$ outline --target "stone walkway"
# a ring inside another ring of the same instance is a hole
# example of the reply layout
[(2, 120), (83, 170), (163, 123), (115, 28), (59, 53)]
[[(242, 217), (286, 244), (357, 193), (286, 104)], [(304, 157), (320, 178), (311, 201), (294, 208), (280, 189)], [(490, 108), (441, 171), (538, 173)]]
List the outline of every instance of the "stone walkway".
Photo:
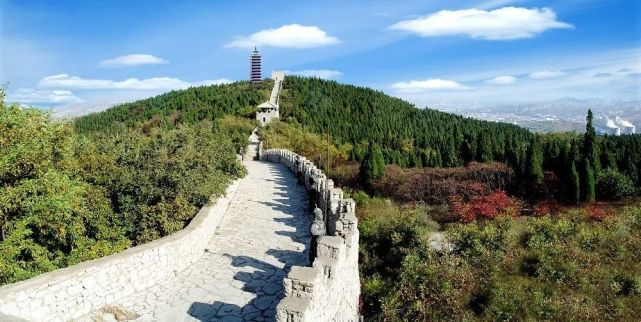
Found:
[[(172, 279), (120, 300), (113, 304), (117, 307), (138, 315), (137, 321), (273, 321), (275, 317), (275, 307), (284, 295), (282, 281), (292, 265), (308, 265), (311, 219), (305, 190), (285, 167), (280, 164), (249, 160), (244, 162), (249, 173), (241, 182), (220, 225), (209, 243), (209, 248), (199, 261)], [(103, 320), (113, 319), (113, 315), (94, 313), (84, 319)]]

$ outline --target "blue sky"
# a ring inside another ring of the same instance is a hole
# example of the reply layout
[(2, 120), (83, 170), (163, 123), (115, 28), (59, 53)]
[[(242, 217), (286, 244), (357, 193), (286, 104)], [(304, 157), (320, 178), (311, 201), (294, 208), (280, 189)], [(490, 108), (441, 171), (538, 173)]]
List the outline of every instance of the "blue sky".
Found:
[(409, 100), (421, 106), (522, 104), (568, 97), (605, 99), (619, 101), (641, 100), (641, 0), (520, 0), (380, 1), (164, 1), (160, 0), (60, 1), (0, 0), (0, 81), (9, 82), (8, 99), (42, 107), (71, 107), (82, 110), (155, 95), (172, 89), (246, 79), (250, 47), (257, 44), (263, 55), (265, 76), (272, 70), (285, 70), (292, 74), (314, 75), (352, 84), (372, 87)]

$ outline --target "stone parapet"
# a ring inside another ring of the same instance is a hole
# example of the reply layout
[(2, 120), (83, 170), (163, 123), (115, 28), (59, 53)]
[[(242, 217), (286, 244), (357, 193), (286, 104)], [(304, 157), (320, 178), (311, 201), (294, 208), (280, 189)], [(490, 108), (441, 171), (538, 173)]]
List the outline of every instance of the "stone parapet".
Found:
[(360, 283), (358, 269), (358, 247), (359, 235), (355, 213), (355, 202), (351, 199), (344, 199), (342, 190), (335, 187), (333, 181), (329, 178), (309, 160), (288, 150), (280, 149), (271, 149), (260, 152), (261, 160), (281, 163), (291, 170), (310, 193), (310, 201), (315, 207), (314, 214), (315, 218), (311, 230), (316, 239), (315, 257), (310, 268), (294, 266), (284, 280), (285, 296), (277, 306), (276, 321), (281, 322), (326, 321), (359, 321), (358, 309), (360, 293)]
[(216, 202), (203, 207), (184, 229), (171, 235), (149, 243), (128, 249), (122, 252), (40, 275), (30, 279), (0, 287), (0, 318), (3, 314), (21, 318), (31, 321), (65, 321), (78, 318), (90, 312), (101, 308), (121, 298), (154, 285), (160, 281), (172, 277), (200, 259), (205, 252), (208, 242), (222, 219), (240, 181), (236, 180), (227, 189), (225, 195), (220, 197)]

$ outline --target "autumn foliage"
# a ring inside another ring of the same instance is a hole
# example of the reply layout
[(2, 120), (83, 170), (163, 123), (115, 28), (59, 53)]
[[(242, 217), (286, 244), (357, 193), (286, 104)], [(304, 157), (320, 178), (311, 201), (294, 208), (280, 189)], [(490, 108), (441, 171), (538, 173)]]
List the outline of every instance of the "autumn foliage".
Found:
[(589, 205), (585, 208), (586, 214), (588, 218), (589, 219), (593, 221), (602, 221), (608, 217), (610, 217), (612, 214), (605, 209), (603, 207), (593, 203)]
[(477, 220), (493, 219), (502, 215), (510, 215), (514, 216), (519, 214), (520, 210), (520, 202), (516, 199), (509, 197), (504, 190), (496, 190), (488, 195), (477, 196), (466, 202), (459, 196), (454, 195), (450, 197), (451, 209), (458, 217), (461, 222), (469, 222)]
[(498, 189), (504, 190), (509, 186), (513, 171), (506, 165), (499, 163), (481, 163), (471, 162), (468, 166), (452, 168), (419, 168), (405, 169), (392, 165), (387, 166), (384, 178), (375, 184), (376, 191), (382, 195), (391, 197), (395, 200), (407, 202), (418, 201), (430, 204), (448, 204), (451, 195), (459, 196), (466, 201), (474, 197), (487, 195)]

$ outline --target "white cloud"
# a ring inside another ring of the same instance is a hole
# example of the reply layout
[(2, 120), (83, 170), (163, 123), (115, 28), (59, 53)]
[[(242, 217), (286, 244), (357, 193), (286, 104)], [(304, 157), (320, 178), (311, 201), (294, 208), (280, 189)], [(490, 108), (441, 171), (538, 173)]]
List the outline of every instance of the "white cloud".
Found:
[(74, 95), (71, 91), (65, 90), (45, 90), (23, 89), (19, 89), (7, 96), (7, 101), (28, 104), (40, 103), (47, 104), (79, 103), (84, 101), (82, 99)]
[(545, 70), (547, 71), (542, 71), (530, 73), (528, 76), (533, 79), (546, 79), (557, 78), (566, 75), (566, 73), (562, 71), (554, 70)]
[(500, 76), (492, 79), (486, 80), (485, 83), (496, 85), (506, 85), (513, 84), (517, 81), (516, 77), (510, 76)]
[(337, 38), (327, 35), (326, 32), (315, 26), (305, 26), (297, 24), (291, 24), (289, 25), (284, 25), (278, 28), (261, 30), (249, 36), (236, 39), (225, 45), (225, 47), (252, 48), (255, 46), (266, 46), (292, 48), (310, 48), (331, 45), (339, 43)]
[(406, 82), (399, 82), (392, 84), (392, 88), (398, 92), (403, 93), (410, 93), (426, 91), (431, 90), (460, 90), (469, 89), (469, 87), (463, 85), (457, 82), (449, 80), (437, 79), (429, 79), (425, 80), (413, 80)]
[(46, 87), (78, 88), (81, 89), (121, 89), (144, 90), (162, 90), (181, 89), (196, 86), (219, 84), (231, 82), (227, 79), (209, 80), (195, 82), (189, 82), (174, 78), (166, 77), (159, 77), (144, 79), (131, 78), (121, 81), (97, 79), (87, 79), (76, 76), (72, 76), (67, 74), (59, 74), (45, 77), (39, 81), (39, 86)]
[(571, 24), (557, 21), (555, 12), (549, 8), (536, 8), (505, 7), (492, 10), (469, 9), (452, 11), (444, 10), (425, 16), (414, 19), (401, 21), (389, 27), (393, 30), (409, 31), (423, 37), (466, 35), (472, 38), (491, 40), (508, 40), (533, 37), (548, 29), (563, 28), (574, 28)]
[(100, 66), (112, 68), (116, 68), (133, 66), (153, 64), (165, 64), (169, 63), (168, 61), (158, 57), (152, 55), (146, 54), (131, 54), (110, 59), (104, 60), (100, 62)]
[(286, 74), (303, 76), (308, 77), (316, 77), (324, 79), (335, 79), (340, 78), (343, 74), (342, 72), (335, 70), (326, 70), (320, 69), (322, 70), (305, 70), (293, 71), (285, 70), (284, 73)]

